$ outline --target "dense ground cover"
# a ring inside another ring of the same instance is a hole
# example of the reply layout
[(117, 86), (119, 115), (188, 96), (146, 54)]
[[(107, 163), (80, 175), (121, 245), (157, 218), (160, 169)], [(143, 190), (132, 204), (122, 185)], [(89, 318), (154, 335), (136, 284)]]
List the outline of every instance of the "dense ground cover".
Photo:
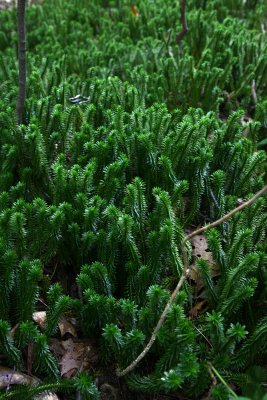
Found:
[[(189, 30), (178, 47), (175, 36), (181, 29), (179, 5), (172, 0), (137, 0), (134, 7), (127, 1), (45, 0), (42, 5), (30, 6), (27, 11), (28, 80), (25, 125), (16, 126), (15, 107), (17, 93), (16, 18), (15, 9), (0, 12), (0, 265), (0, 351), (2, 364), (40, 377), (50, 385), (42, 388), (78, 391), (84, 400), (98, 398), (97, 383), (108, 368), (114, 380), (116, 366), (123, 369), (142, 351), (182, 272), (181, 244), (185, 233), (220, 217), (257, 192), (266, 181), (267, 82), (266, 5), (264, 1), (188, 1), (187, 14)], [(266, 308), (267, 258), (266, 229), (267, 213), (264, 198), (259, 198), (254, 204), (200, 238), (206, 244), (205, 248), (188, 246), (188, 256), (196, 272), (179, 293), (150, 352), (134, 370), (123, 378), (130, 390), (146, 393), (153, 398), (153, 393), (164, 393), (185, 399), (228, 399), (231, 395), (229, 388), (252, 399), (263, 399), (266, 380), (267, 326)], [(58, 322), (64, 313), (76, 319), (79, 339), (94, 339), (99, 354), (97, 363), (72, 379), (61, 381), (58, 359), (50, 347), (52, 338), (59, 337)], [(40, 389), (3, 389), (2, 398), (27, 398)], [(32, 321), (33, 311), (46, 310), (46, 326), (42, 329)], [(73, 105), (69, 99), (80, 94), (85, 98)]]

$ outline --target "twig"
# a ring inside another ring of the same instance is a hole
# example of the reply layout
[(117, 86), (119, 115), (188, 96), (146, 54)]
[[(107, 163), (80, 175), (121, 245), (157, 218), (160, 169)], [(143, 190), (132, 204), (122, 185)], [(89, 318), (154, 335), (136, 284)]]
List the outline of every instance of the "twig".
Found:
[(121, 377), (125, 375), (129, 372), (134, 369), (137, 364), (141, 361), (148, 352), (156, 339), (156, 336), (159, 330), (163, 324), (165, 320), (167, 314), (170, 308), (174, 301), (177, 294), (181, 288), (188, 275), (186, 275), (183, 273), (179, 281), (168, 302), (154, 330), (148, 343), (144, 349), (140, 354), (128, 367), (121, 371), (119, 370), (116, 371), (117, 376)]
[(121, 371), (118, 368), (116, 372), (117, 376), (121, 377), (125, 375), (134, 369), (139, 362), (143, 359), (148, 352), (152, 346), (156, 339), (156, 335), (163, 324), (165, 320), (166, 316), (174, 301), (178, 292), (179, 292), (184, 283), (187, 279), (190, 273), (190, 268), (188, 264), (187, 252), (186, 247), (186, 243), (193, 237), (209, 229), (218, 225), (232, 217), (233, 215), (252, 204), (257, 199), (263, 195), (267, 190), (267, 185), (266, 185), (251, 198), (219, 219), (207, 225), (196, 230), (184, 237), (181, 247), (183, 262), (183, 271), (179, 281), (176, 287), (171, 295), (167, 304), (164, 310), (161, 315), (148, 343), (144, 349), (134, 361), (127, 367)]
[(253, 99), (255, 105), (256, 103), (257, 105), (257, 99), (256, 88), (256, 84), (255, 79), (252, 80), (251, 89), (251, 95)]
[(6, 386), (6, 390), (7, 392), (10, 388), (10, 384), (11, 385), (14, 374), (16, 372), (16, 368), (14, 365), (13, 370), (10, 375), (7, 387)]
[(208, 363), (210, 369), (212, 373), (214, 373), (221, 382), (228, 390), (234, 398), (238, 398), (238, 396), (236, 394), (227, 383), (217, 370), (211, 363)]
[(17, 13), (18, 35), (18, 48), (19, 70), (19, 90), (16, 107), (17, 116), (17, 120), (18, 124), (24, 123), (24, 112), (26, 96), (26, 39), (25, 18), (26, 0), (18, 0), (17, 7)]
[(193, 324), (194, 328), (198, 331), (200, 335), (204, 338), (211, 348), (213, 347), (212, 344), (206, 336)]
[(217, 208), (220, 210), (220, 207), (216, 198), (211, 188), (210, 190), (210, 194), (212, 198), (212, 199), (214, 202)]
[(177, 45), (178, 43), (179, 45), (181, 41), (184, 36), (188, 31), (188, 28), (186, 16), (186, 8), (187, 0), (181, 0), (181, 18), (182, 28), (181, 32), (179, 32), (176, 38)]
[(81, 392), (80, 391), (76, 391), (76, 400), (82, 400)]
[[(234, 209), (219, 219), (203, 227), (196, 230), (187, 236), (185, 237), (183, 241), (185, 242), (193, 237), (193, 236), (198, 235), (203, 232), (210, 228), (215, 227), (224, 222), (230, 218), (235, 214), (253, 203), (260, 197), (267, 192), (267, 185), (264, 186), (264, 187), (251, 198)], [(184, 259), (183, 257), (183, 260), (187, 260), (186, 255)]]
[(212, 391), (215, 386), (217, 385), (217, 381), (216, 377), (213, 372), (211, 367), (212, 367), (210, 363), (208, 361), (207, 366), (207, 368), (211, 378), (212, 382), (212, 383), (209, 390), (207, 397), (207, 400), (210, 400), (212, 395)]

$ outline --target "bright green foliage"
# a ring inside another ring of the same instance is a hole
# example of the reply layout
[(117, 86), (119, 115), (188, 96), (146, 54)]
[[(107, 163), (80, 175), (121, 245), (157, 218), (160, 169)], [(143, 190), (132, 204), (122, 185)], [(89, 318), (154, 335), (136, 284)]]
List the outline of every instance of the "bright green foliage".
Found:
[[(128, 0), (95, 0), (90, 2), (83, 0), (46, 0), (43, 4), (28, 7), (28, 83), (25, 126), (16, 126), (14, 113), (17, 89), (15, 10), (0, 12), (0, 272), (0, 351), (10, 365), (25, 370), (25, 349), (33, 343), (33, 372), (50, 380), (38, 387), (5, 392), (1, 398), (29, 398), (45, 390), (78, 390), (84, 399), (98, 399), (97, 389), (89, 375), (82, 374), (69, 381), (59, 381), (59, 367), (49, 348), (50, 337), (57, 335), (58, 322), (64, 313), (71, 310), (79, 321), (84, 337), (101, 337), (99, 344), (102, 365), (126, 367), (144, 348), (183, 270), (181, 244), (187, 229), (216, 220), (253, 195), (266, 182), (267, 64), (266, 23), (263, 16), (267, 9), (264, 0), (188, 1), (187, 14), (189, 30), (179, 47), (174, 39), (181, 28), (177, 2), (170, 0), (136, 0), (137, 16), (133, 15)], [(207, 231), (207, 241), (219, 274), (214, 277), (206, 260), (191, 260), (191, 245), (187, 246), (189, 261), (198, 265), (208, 309), (195, 318), (189, 318), (189, 311), (199, 302), (193, 281), (188, 281), (178, 296), (148, 355), (126, 379), (130, 389), (147, 392), (180, 390), (187, 397), (198, 399), (206, 394), (212, 382), (207, 365), (211, 363), (226, 381), (248, 397), (254, 389), (261, 396), (263, 377), (258, 366), (263, 364), (267, 353), (266, 286), (267, 282), (266, 203), (261, 197), (252, 205), (216, 228)], [(38, 309), (40, 292), (45, 300), (48, 321), (43, 333), (32, 321), (32, 313)], [(67, 275), (71, 286), (76, 282), (79, 299), (72, 299), (55, 280)], [(218, 381), (211, 394), (213, 399), (229, 399), (228, 388)], [(79, 93), (89, 100), (73, 106), (68, 99)], [(47, 279), (46, 270), (54, 271), (53, 284)], [(257, 105), (251, 93), (252, 86), (256, 89)], [(245, 123), (243, 117), (249, 115), (254, 119)], [(17, 325), (14, 335), (10, 329)], [(254, 388), (250, 385), (256, 375)]]

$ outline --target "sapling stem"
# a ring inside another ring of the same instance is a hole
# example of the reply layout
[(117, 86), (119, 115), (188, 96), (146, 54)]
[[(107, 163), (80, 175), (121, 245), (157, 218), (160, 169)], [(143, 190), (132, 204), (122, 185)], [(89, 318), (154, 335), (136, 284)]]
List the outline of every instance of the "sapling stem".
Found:
[(17, 15), (18, 37), (18, 50), (19, 72), (19, 89), (16, 108), (17, 116), (17, 120), (18, 124), (24, 123), (24, 117), (26, 94), (26, 35), (25, 20), (26, 0), (18, 0), (17, 9)]

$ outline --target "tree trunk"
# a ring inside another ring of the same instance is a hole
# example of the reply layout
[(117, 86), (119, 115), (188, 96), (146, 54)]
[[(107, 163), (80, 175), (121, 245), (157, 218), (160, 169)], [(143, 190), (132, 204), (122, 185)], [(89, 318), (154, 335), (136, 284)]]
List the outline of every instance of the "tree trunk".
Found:
[(17, 9), (17, 14), (18, 36), (18, 49), (19, 71), (19, 89), (16, 108), (17, 114), (17, 120), (18, 124), (24, 123), (24, 113), (26, 94), (26, 39), (25, 18), (26, 0), (18, 0)]

